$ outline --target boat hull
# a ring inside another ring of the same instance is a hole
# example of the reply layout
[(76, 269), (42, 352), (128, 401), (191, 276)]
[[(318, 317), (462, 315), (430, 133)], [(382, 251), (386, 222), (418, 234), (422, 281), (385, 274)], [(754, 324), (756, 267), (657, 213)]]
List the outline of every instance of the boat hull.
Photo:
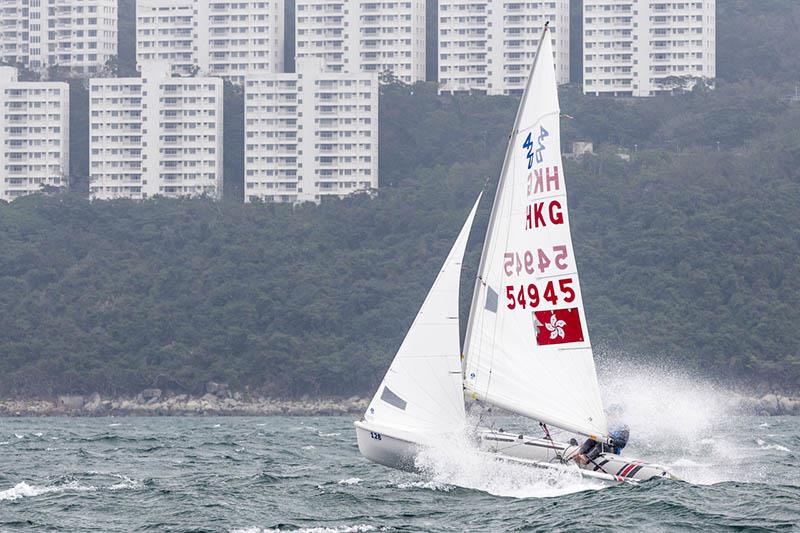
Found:
[[(490, 430), (479, 430), (479, 448), (484, 451), (506, 457), (550, 464), (577, 464), (571, 460), (580, 446), (562, 443), (548, 439), (534, 438), (522, 435)], [(606, 475), (617, 481), (643, 481), (654, 478), (663, 478), (678, 479), (665, 468), (659, 465), (635, 460), (611, 453), (603, 453), (586, 465), (579, 465), (582, 474), (591, 473)]]
[(365, 421), (355, 422), (358, 446), (361, 454), (369, 460), (382, 465), (401, 470), (414, 471), (415, 458), (419, 450), (419, 445), (409, 440), (392, 435), (376, 427), (369, 426)]
[[(566, 465), (576, 465), (570, 458), (577, 450), (577, 446), (549, 440), (485, 429), (478, 429), (476, 436), (478, 450), (498, 459), (506, 460), (540, 468), (562, 468)], [(393, 468), (412, 472), (417, 471), (415, 465), (415, 459), (423, 445), (415, 442), (412, 436), (371, 425), (363, 420), (355, 423), (359, 450), (363, 456), (372, 461)], [(594, 462), (580, 467), (579, 472), (584, 476), (611, 483), (643, 481), (654, 478), (676, 478), (665, 468), (657, 465), (626, 458), (614, 454), (606, 453), (600, 455)]]

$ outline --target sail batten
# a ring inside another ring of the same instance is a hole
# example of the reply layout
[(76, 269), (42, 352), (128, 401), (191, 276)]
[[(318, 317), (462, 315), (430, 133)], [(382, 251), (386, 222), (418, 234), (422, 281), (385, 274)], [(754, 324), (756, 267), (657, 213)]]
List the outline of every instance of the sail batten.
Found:
[(473, 397), (563, 429), (601, 437), (607, 432), (582, 300), (569, 226), (566, 191), (560, 149), (560, 116), (550, 34), (545, 28), (512, 130), (483, 247), (465, 340), (464, 387)]

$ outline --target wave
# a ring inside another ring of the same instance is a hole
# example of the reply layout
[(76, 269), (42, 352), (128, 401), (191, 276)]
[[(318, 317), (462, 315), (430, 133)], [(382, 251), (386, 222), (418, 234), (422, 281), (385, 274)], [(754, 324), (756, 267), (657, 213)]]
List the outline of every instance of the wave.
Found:
[(360, 478), (356, 477), (353, 477), (345, 479), (338, 481), (339, 486), (340, 485), (355, 485), (361, 482), (363, 480)]
[(104, 476), (117, 481), (109, 485), (90, 484), (83, 484), (72, 475), (64, 476), (52, 484), (46, 485), (36, 485), (23, 481), (10, 488), (0, 492), (0, 501), (13, 501), (18, 499), (35, 497), (46, 494), (70, 492), (80, 493), (85, 492), (92, 492), (104, 490), (113, 491), (141, 489), (145, 484), (141, 481), (134, 479), (122, 474), (90, 471), (84, 475), (89, 477)]
[(70, 482), (60, 485), (45, 486), (31, 485), (23, 481), (11, 488), (0, 492), (0, 501), (13, 501), (21, 498), (34, 497), (49, 493), (64, 492), (90, 492), (98, 490), (93, 486), (84, 486), (75, 481)]
[[(274, 528), (265, 528), (253, 527), (241, 529), (233, 529), (230, 533), (279, 533), (285, 531), (291, 531), (295, 533), (365, 533), (379, 530), (376, 526), (361, 524), (360, 525), (328, 526), (319, 526), (303, 528), (290, 528), (286, 529)], [(379, 529), (384, 530), (384, 527)]]
[(765, 443), (762, 439), (757, 439), (756, 442), (760, 450), (771, 450), (778, 451), (787, 452), (791, 453), (791, 449), (779, 444), (769, 444)]

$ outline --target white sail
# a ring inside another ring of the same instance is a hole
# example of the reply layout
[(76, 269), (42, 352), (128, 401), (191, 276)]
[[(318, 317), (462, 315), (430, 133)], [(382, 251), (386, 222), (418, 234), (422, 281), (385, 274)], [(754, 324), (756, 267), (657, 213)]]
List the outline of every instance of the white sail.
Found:
[(509, 143), (486, 237), (465, 340), (465, 386), (469, 397), (487, 402), (561, 428), (602, 438), (607, 432), (582, 300), (569, 226), (566, 191), (560, 149), (559, 107), (550, 32), (545, 29)]
[(461, 267), (468, 238), (480, 198), (479, 196), (413, 323), (365, 414), (366, 421), (427, 436), (463, 430), (465, 419), (460, 352), (459, 309), (459, 291)]

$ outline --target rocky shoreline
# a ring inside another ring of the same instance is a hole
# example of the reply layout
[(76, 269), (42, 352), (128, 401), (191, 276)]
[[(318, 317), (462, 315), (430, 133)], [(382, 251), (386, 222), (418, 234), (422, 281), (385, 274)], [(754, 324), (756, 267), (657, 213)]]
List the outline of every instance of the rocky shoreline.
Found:
[[(0, 416), (209, 416), (284, 416), (361, 415), (369, 403), (368, 399), (355, 396), (348, 398), (324, 398), (278, 399), (243, 395), (237, 392), (230, 393), (224, 385), (212, 384), (205, 395), (165, 394), (159, 389), (147, 389), (132, 397), (104, 397), (96, 393), (89, 396), (65, 395), (50, 399), (0, 399)], [(732, 412), (770, 416), (791, 415), (800, 415), (800, 398), (773, 394), (759, 396), (732, 395), (727, 405)]]
[(0, 399), (0, 416), (84, 416), (88, 417), (107, 416), (295, 416), (363, 414), (369, 400), (355, 396), (350, 398), (327, 398), (279, 399), (256, 397), (245, 397), (239, 393), (229, 394), (219, 394), (207, 393), (201, 396), (194, 396), (183, 394), (163, 394), (157, 389), (148, 389), (134, 397), (109, 398), (96, 394), (87, 397), (78, 395), (64, 395), (51, 399)]

